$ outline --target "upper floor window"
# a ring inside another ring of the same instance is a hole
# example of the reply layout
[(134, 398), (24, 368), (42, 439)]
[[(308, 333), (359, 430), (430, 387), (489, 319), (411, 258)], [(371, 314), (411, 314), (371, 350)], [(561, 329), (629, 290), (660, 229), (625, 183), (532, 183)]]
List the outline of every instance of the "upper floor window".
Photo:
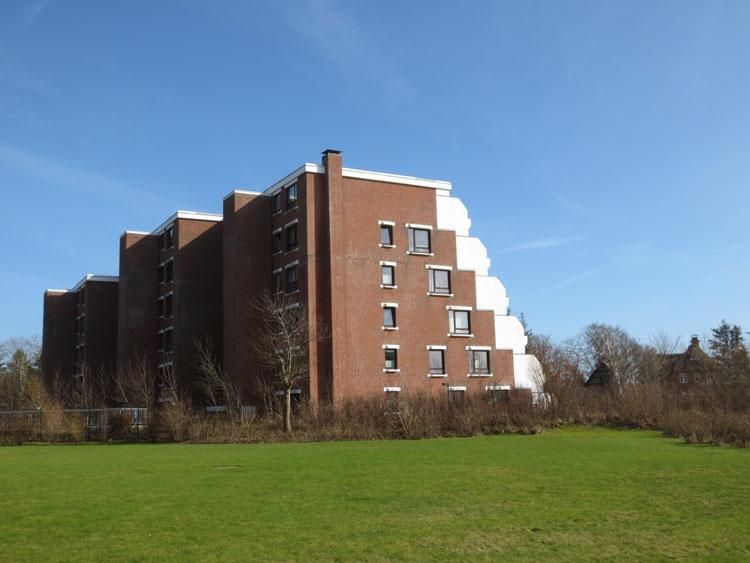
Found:
[(282, 248), (282, 233), (280, 228), (272, 233), (272, 252), (275, 254), (281, 252)]
[(450, 270), (441, 268), (429, 267), (428, 270), (428, 289), (429, 293), (448, 295), (451, 294), (451, 289)]
[(286, 208), (287, 210), (296, 208), (298, 204), (298, 195), (297, 186), (296, 182), (286, 188)]
[(398, 350), (394, 348), (386, 348), (384, 351), (384, 370), (398, 370)]
[(165, 229), (163, 234), (164, 238), (164, 248), (167, 249), (174, 247), (174, 226), (170, 226)]
[(289, 251), (296, 249), (298, 246), (298, 238), (297, 236), (298, 232), (297, 227), (297, 223), (288, 226), (285, 231), (286, 235), (286, 250)]
[(470, 349), (468, 352), (469, 374), (482, 375), (486, 375), (490, 374), (490, 350), (484, 350)]
[(161, 264), (158, 268), (158, 283), (160, 284), (164, 283), (165, 279), (165, 264)]
[(388, 329), (392, 329), (397, 327), (396, 316), (397, 304), (382, 304), (383, 312), (383, 328)]
[(429, 374), (434, 375), (441, 375), (445, 374), (445, 349), (428, 349), (429, 361)]
[(470, 311), (465, 309), (449, 309), (449, 331), (451, 335), (471, 335), (470, 316)]
[(77, 304), (83, 306), (81, 305), (85, 305), (86, 296), (85, 293), (85, 286), (78, 291), (77, 296)]
[(298, 291), (299, 287), (298, 274), (298, 267), (296, 265), (286, 268), (286, 289), (287, 293)]
[(393, 246), (393, 226), (389, 224), (380, 224), (380, 245), (388, 247)]
[(679, 380), (681, 384), (686, 384), (689, 382), (689, 378), (687, 374), (682, 373), (682, 374), (679, 375)]
[(165, 267), (165, 283), (169, 283), (173, 281), (174, 269), (174, 260), (171, 259), (166, 262)]
[(273, 214), (277, 213), (281, 211), (282, 202), (281, 201), (282, 193), (279, 189), (279, 191), (272, 195), (272, 212)]
[(395, 273), (395, 263), (391, 263), (381, 262), (381, 286), (387, 288), (396, 288)]
[(427, 228), (409, 227), (407, 228), (408, 235), (408, 248), (409, 252), (427, 254), (431, 253), (431, 230)]
[(282, 285), (281, 270), (279, 270), (272, 273), (272, 292), (275, 294), (281, 293), (282, 289)]

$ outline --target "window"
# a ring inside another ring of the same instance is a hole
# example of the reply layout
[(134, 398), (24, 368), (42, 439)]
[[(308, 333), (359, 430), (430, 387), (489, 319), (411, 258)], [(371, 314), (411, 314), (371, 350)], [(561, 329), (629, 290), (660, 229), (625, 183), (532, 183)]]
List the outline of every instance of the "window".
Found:
[(490, 375), (490, 365), (489, 350), (468, 350), (469, 374), (478, 375)]
[(699, 383), (700, 381), (700, 374), (696, 373), (694, 375), (694, 381), (695, 383)]
[(449, 404), (457, 406), (463, 404), (466, 387), (464, 386), (448, 386), (448, 394)]
[(81, 306), (85, 305), (85, 287), (83, 287), (78, 291), (77, 298), (77, 303), (80, 307)]
[(679, 380), (681, 384), (687, 384), (689, 381), (688, 375), (683, 373), (679, 375)]
[(446, 269), (438, 269), (430, 268), (428, 270), (429, 280), (428, 291), (431, 293), (447, 295), (451, 293), (450, 271)]
[(163, 264), (158, 266), (158, 283), (160, 284), (164, 283), (165, 277), (165, 265)]
[(455, 335), (470, 335), (470, 311), (466, 310), (459, 310), (451, 309), (449, 312), (449, 333)]
[(281, 229), (273, 232), (272, 237), (272, 250), (273, 254), (281, 253), (282, 247), (282, 236)]
[(166, 283), (169, 283), (173, 281), (174, 267), (174, 260), (170, 259), (170, 260), (166, 262), (165, 275), (165, 279)]
[(286, 268), (286, 289), (287, 293), (298, 291), (299, 287), (298, 282), (298, 268), (296, 265)]
[(408, 230), (408, 249), (410, 252), (423, 253), (431, 253), (431, 233), (429, 229), (415, 228), (410, 227)]
[(395, 267), (392, 265), (387, 265), (383, 264), (381, 267), (381, 282), (382, 286), (387, 287), (395, 287)]
[(174, 247), (174, 226), (170, 226), (165, 229), (164, 233), (165, 247), (166, 249)]
[(394, 370), (398, 369), (398, 363), (397, 359), (398, 349), (388, 348), (384, 350), (384, 369), (389, 370)]
[(286, 236), (286, 250), (289, 251), (296, 249), (298, 247), (297, 232), (297, 225), (296, 223), (287, 227), (285, 232)]
[(164, 332), (159, 332), (157, 336), (157, 349), (159, 352), (163, 351), (164, 347)]
[(436, 375), (441, 375), (445, 374), (444, 351), (443, 349), (428, 349), (429, 361), (429, 374)]
[(272, 274), (272, 291), (275, 295), (282, 292), (282, 280), (281, 271), (277, 271)]
[(288, 210), (296, 208), (298, 204), (298, 199), (297, 184), (295, 183), (286, 188), (286, 209)]
[(272, 195), (272, 213), (275, 214), (280, 212), (281, 210), (281, 191), (279, 191)]
[(489, 385), (484, 387), (487, 394), (487, 399), (492, 403), (503, 402), (507, 402), (510, 397), (510, 387), (502, 385)]
[(164, 337), (164, 348), (163, 348), (165, 352), (172, 352), (173, 348), (173, 330), (168, 330), (163, 333)]
[(383, 306), (383, 328), (396, 328), (396, 307), (391, 305)]
[(392, 225), (380, 224), (380, 244), (383, 246), (393, 246), (393, 229)]
[(159, 317), (163, 317), (164, 315), (164, 300), (163, 298), (159, 298), (157, 302), (157, 316)]
[(173, 296), (170, 294), (165, 297), (164, 301), (165, 305), (165, 309), (164, 314), (167, 318), (168, 317), (172, 316), (173, 312)]

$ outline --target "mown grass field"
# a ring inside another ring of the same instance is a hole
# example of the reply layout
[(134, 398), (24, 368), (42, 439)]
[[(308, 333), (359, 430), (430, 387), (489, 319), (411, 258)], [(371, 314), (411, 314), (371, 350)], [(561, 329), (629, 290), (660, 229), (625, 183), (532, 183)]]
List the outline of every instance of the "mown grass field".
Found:
[(750, 450), (685, 445), (649, 432), (590, 429), (562, 429), (535, 436), (505, 436), (407, 441), (248, 445), (128, 445), (0, 447), (0, 560), (283, 560), (476, 559), (649, 559), (684, 558), (750, 560)]

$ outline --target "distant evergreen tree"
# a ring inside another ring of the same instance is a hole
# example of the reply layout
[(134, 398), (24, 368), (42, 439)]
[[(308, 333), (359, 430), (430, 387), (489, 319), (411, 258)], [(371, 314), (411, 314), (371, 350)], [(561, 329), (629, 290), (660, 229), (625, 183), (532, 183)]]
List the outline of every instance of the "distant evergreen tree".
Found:
[(712, 337), (709, 342), (709, 346), (712, 356), (715, 361), (722, 380), (727, 381), (739, 381), (750, 382), (750, 359), (744, 340), (741, 327), (737, 325), (731, 325), (723, 320), (717, 328), (712, 329)]

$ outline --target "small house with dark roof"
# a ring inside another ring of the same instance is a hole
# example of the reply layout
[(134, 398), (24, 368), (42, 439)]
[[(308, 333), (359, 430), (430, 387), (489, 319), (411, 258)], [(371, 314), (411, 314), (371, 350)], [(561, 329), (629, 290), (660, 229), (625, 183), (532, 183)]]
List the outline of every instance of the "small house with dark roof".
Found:
[(584, 385), (588, 387), (596, 387), (609, 388), (612, 383), (612, 372), (608, 365), (603, 361), (599, 361), (585, 382)]
[(690, 344), (684, 352), (679, 354), (671, 354), (666, 357), (666, 373), (668, 382), (684, 389), (710, 381), (712, 370), (712, 360), (702, 349), (698, 337), (693, 334)]

